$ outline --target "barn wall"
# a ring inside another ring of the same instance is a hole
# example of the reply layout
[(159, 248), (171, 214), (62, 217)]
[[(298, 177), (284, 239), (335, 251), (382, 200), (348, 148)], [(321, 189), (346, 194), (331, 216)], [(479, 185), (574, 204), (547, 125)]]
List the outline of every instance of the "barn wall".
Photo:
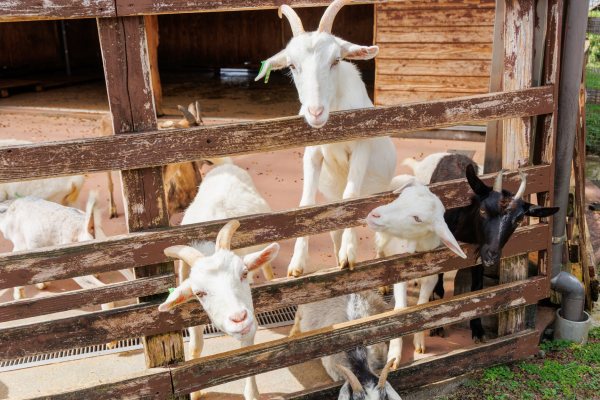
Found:
[[(251, 11), (158, 15), (160, 41), (158, 52), (160, 70), (171, 69), (203, 67), (256, 68), (260, 66), (260, 62), (281, 51), (293, 35), (286, 18), (280, 19), (276, 10), (258, 10)], [(354, 5), (344, 7), (339, 13), (334, 23), (333, 33), (356, 44), (371, 45), (373, 41), (374, 10), (372, 5)], [(316, 30), (325, 8), (321, 7), (296, 8), (306, 31)], [(374, 62), (360, 62), (360, 69), (374, 69)]]
[(380, 52), (377, 58), (377, 67), (375, 83), (375, 105), (389, 105), (485, 93), (489, 91), (495, 7), (495, 0), (411, 0), (404, 2), (376, 4), (375, 41), (380, 48)]
[[(29, 22), (8, 22), (0, 23), (0, 77), (18, 76), (45, 71), (51, 71), (65, 69), (64, 53), (59, 21), (33, 21)], [(98, 36), (95, 19), (67, 20), (67, 37), (70, 55), (70, 63), (73, 68), (94, 66), (101, 68), (102, 64)]]

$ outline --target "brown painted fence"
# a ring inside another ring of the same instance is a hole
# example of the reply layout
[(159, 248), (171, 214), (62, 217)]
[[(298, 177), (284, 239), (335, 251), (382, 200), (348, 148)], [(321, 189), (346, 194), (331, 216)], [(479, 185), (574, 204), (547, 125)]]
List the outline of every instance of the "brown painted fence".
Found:
[[(266, 120), (232, 125), (158, 131), (153, 102), (144, 20), (139, 14), (197, 12), (277, 7), (281, 2), (237, 0), (195, 0), (170, 4), (153, 0), (55, 0), (52, 7), (39, 0), (16, 0), (0, 4), (0, 21), (97, 17), (99, 33), (115, 136), (6, 147), (0, 149), (0, 182), (7, 182), (121, 169), (130, 233), (92, 241), (0, 255), (0, 289), (133, 267), (137, 280), (34, 299), (19, 300), (0, 305), (0, 322), (10, 321), (135, 297), (139, 298), (139, 304), (89, 314), (0, 329), (0, 361), (142, 336), (148, 371), (87, 385), (23, 397), (29, 399), (148, 399), (185, 398), (194, 391), (343, 351), (361, 344), (375, 343), (480, 316), (501, 313), (499, 339), (410, 363), (391, 373), (388, 380), (401, 391), (537, 353), (538, 332), (533, 330), (535, 314), (523, 312), (550, 294), (548, 262), (551, 248), (551, 220), (519, 228), (505, 247), (500, 286), (342, 324), (222, 354), (184, 362), (181, 328), (209, 322), (199, 303), (189, 303), (169, 313), (158, 313), (158, 304), (175, 281), (173, 262), (161, 252), (165, 247), (201, 239), (214, 240), (225, 220), (169, 228), (161, 165), (212, 157), (221, 157), (396, 134), (462, 124), (504, 120), (504, 150), (497, 148), (495, 153), (512, 172), (506, 174), (504, 187), (514, 191), (521, 181), (514, 168), (522, 168), (527, 177), (527, 195), (537, 194), (540, 204), (552, 204), (555, 140), (563, 6), (563, 0), (548, 0), (547, 15), (535, 15), (536, 0), (505, 0), (503, 91), (498, 93), (333, 113), (324, 129), (312, 129), (299, 117)], [(405, 254), (358, 263), (353, 271), (333, 269), (252, 285), (256, 312), (316, 301), (475, 265), (474, 245), (462, 245), (468, 259), (463, 260), (445, 248), (419, 254)], [(361, 225), (370, 210), (397, 197), (389, 193), (240, 218), (241, 227), (232, 240), (234, 249)], [(464, 179), (429, 186), (448, 209), (468, 204), (472, 192)], [(540, 18), (547, 22), (542, 87), (533, 87), (533, 33)], [(339, 391), (338, 382), (285, 397), (291, 399), (336, 399)], [(538, 275), (523, 280), (526, 253), (539, 252)], [(327, 5), (324, 0), (293, 0), (286, 3), (296, 6)], [(442, 9), (446, 2), (429, 0)], [(491, 184), (493, 174), (481, 178)], [(478, 7), (475, 0), (468, 7)]]

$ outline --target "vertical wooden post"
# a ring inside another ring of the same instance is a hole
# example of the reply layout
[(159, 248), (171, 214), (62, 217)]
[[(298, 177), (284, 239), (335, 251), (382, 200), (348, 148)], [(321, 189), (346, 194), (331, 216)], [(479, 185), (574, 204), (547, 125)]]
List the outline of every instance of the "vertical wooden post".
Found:
[[(114, 133), (119, 134), (155, 130), (157, 126), (150, 72), (144, 17), (103, 18), (97, 20), (109, 101), (113, 122)], [(162, 166), (149, 168), (121, 171), (125, 210), (129, 232), (169, 226), (169, 218), (163, 184)], [(148, 368), (156, 367), (184, 361), (184, 349), (181, 333), (177, 331), (143, 338), (146, 364)], [(174, 264), (170, 262), (160, 264), (135, 268), (135, 276), (139, 278), (174, 271)], [(137, 299), (141, 302), (165, 298), (167, 293)]]
[[(535, 0), (505, 0), (504, 47), (504, 62), (503, 91), (531, 88), (533, 84), (534, 44), (535, 20)], [(503, 153), (502, 162), (503, 168), (514, 169), (528, 166), (530, 161), (530, 153), (532, 133), (532, 117), (509, 119), (503, 122)], [(527, 278), (527, 269), (528, 255), (524, 254), (508, 258), (501, 261), (500, 270), (500, 284), (521, 280)], [(519, 308), (499, 314), (499, 336), (509, 335), (524, 330), (525, 308)]]
[(158, 16), (154, 15), (145, 15), (144, 17), (145, 23), (150, 67), (156, 114), (158, 116), (163, 116), (164, 114), (162, 103), (162, 88), (158, 65), (158, 55), (159, 35)]

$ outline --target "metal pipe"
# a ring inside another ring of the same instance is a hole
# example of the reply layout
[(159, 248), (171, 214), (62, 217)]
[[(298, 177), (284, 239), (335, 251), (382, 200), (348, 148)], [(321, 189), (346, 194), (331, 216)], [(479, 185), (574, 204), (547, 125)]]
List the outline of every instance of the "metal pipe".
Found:
[(554, 205), (560, 208), (553, 220), (552, 273), (551, 288), (562, 294), (562, 313), (564, 318), (571, 321), (582, 321), (585, 298), (585, 289), (579, 280), (571, 274), (562, 271), (562, 252), (565, 240), (565, 228), (571, 170), (577, 114), (579, 105), (579, 93), (582, 76), (584, 48), (588, 14), (588, 2), (579, 0), (566, 0), (567, 19), (563, 29), (566, 33), (563, 48), (563, 56), (558, 103), (558, 126), (556, 142), (554, 190)]
[(65, 20), (61, 20), (60, 23), (61, 23), (62, 37), (64, 49), (66, 72), (67, 76), (71, 76), (71, 71), (69, 57), (68, 46), (67, 42), (66, 25)]

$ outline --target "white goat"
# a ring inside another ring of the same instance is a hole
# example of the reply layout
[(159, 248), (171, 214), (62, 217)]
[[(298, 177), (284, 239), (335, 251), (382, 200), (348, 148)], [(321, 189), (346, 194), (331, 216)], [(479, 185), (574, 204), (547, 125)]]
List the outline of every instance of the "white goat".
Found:
[[(77, 209), (63, 206), (32, 196), (7, 201), (0, 203), (0, 228), (6, 239), (10, 240), (14, 246), (13, 251), (29, 250), (69, 243), (79, 242), (106, 237), (101, 227), (101, 219), (97, 204), (97, 193), (91, 192), (88, 200), (85, 213)], [(83, 288), (96, 287), (106, 285), (95, 277), (91, 275), (72, 278)], [(23, 285), (14, 288), (14, 299), (17, 300), (25, 298)], [(114, 303), (102, 304), (102, 309), (109, 309), (114, 308)], [(36, 283), (37, 289), (43, 289), (47, 287), (47, 283)]]
[[(270, 263), (276, 256), (279, 250), (279, 245), (274, 243), (260, 251), (241, 257), (230, 250), (231, 237), (239, 225), (238, 221), (232, 220), (223, 227), (219, 233), (216, 242), (205, 242), (188, 246), (176, 246), (165, 249), (165, 255), (182, 260), (182, 270), (187, 271), (187, 275), (159, 308), (159, 311), (169, 311), (176, 305), (183, 303), (193, 298), (197, 298), (215, 326), (241, 342), (242, 347), (254, 345), (254, 338), (258, 325), (255, 319), (250, 286), (250, 272)], [(246, 400), (259, 400), (259, 393), (254, 376), (246, 379), (246, 386), (244, 395)], [(191, 395), (191, 400), (200, 399), (200, 392), (196, 392)], [(198, 358), (200, 351), (191, 357)], [(190, 354), (192, 351), (192, 342), (190, 342)]]
[[(17, 182), (4, 183), (0, 184), (0, 202), (27, 196), (33, 196), (65, 206), (70, 206), (75, 203), (83, 186), (85, 179), (84, 175), (77, 175), (75, 176), (57, 177), (45, 179)], [(0, 147), (33, 143), (28, 141), (8, 139), (10, 140), (0, 140)]]
[[(466, 257), (448, 227), (444, 219), (445, 208), (438, 197), (431, 193), (429, 189), (413, 178), (404, 185), (393, 192), (402, 194), (391, 203), (374, 209), (367, 217), (367, 224), (376, 233), (377, 257), (388, 256), (396, 254), (420, 252), (433, 250), (440, 245), (440, 240), (454, 252), (462, 258)], [(418, 304), (423, 304), (428, 302), (438, 280), (438, 274), (431, 276), (419, 278), (421, 287)], [(394, 284), (395, 310), (407, 308), (407, 282)], [(388, 360), (396, 359), (392, 368), (397, 369), (402, 353), (402, 337), (391, 340)], [(417, 353), (425, 353), (425, 336), (424, 331), (414, 334), (414, 345)]]
[[(342, 59), (370, 59), (376, 56), (379, 50), (377, 46), (361, 46), (350, 43), (332, 35), (331, 30), (335, 16), (341, 7), (351, 0), (335, 0), (325, 11), (317, 31), (306, 33), (297, 14), (287, 5), (280, 6), (280, 10), (289, 20), (294, 36), (285, 49), (267, 60), (256, 80), (262, 78), (272, 69), (290, 68), (302, 105), (299, 113), (312, 127), (319, 128), (326, 123), (331, 111), (373, 107), (356, 66)], [(355, 141), (307, 147), (303, 156), (304, 179), (303, 192), (300, 206), (314, 205), (317, 188), (330, 200), (346, 199), (387, 190), (393, 175), (397, 159), (393, 144), (389, 136)], [(337, 264), (342, 268), (354, 269), (357, 245), (354, 227), (349, 229), (331, 232)], [(308, 257), (308, 236), (297, 239), (292, 259), (288, 269), (288, 276), (298, 276), (304, 271)]]
[[(197, 195), (185, 213), (181, 223), (185, 225), (215, 220), (232, 218), (254, 214), (271, 213), (270, 207), (257, 190), (249, 173), (233, 164), (231, 158), (209, 159), (208, 163), (217, 166), (207, 173), (200, 186)], [(190, 358), (199, 358), (203, 348), (203, 336), (204, 326), (189, 327), (190, 335)], [(265, 244), (237, 250), (235, 254), (241, 257), (260, 251), (267, 247)], [(271, 280), (275, 277), (269, 260), (260, 265), (267, 280)], [(190, 265), (182, 262), (180, 268), (180, 281), (182, 282), (190, 276)], [(252, 284), (252, 275), (248, 279)]]
[[(369, 346), (357, 348), (347, 352), (336, 354), (320, 358), (327, 372), (334, 381), (347, 380), (340, 393), (339, 399), (353, 399), (350, 390), (354, 393), (358, 394), (362, 392), (368, 399), (379, 399), (379, 390), (385, 388), (386, 395), (391, 399), (401, 399), (386, 380), (389, 369), (393, 361), (386, 363), (386, 356), (388, 352), (388, 345), (384, 342)], [(367, 317), (385, 312), (386, 305), (381, 296), (370, 290), (362, 292), (302, 305), (298, 309), (290, 336), (334, 325)], [(373, 371), (383, 368), (381, 378), (377, 378)]]
[[(419, 162), (412, 158), (406, 158), (402, 161), (402, 165), (409, 166), (413, 171), (415, 176), (423, 185), (427, 185), (431, 183), (431, 178), (443, 157), (450, 156), (456, 156), (456, 154), (450, 153), (435, 153), (427, 156), (421, 161)], [(479, 174), (483, 174), (483, 166), (478, 165)]]

